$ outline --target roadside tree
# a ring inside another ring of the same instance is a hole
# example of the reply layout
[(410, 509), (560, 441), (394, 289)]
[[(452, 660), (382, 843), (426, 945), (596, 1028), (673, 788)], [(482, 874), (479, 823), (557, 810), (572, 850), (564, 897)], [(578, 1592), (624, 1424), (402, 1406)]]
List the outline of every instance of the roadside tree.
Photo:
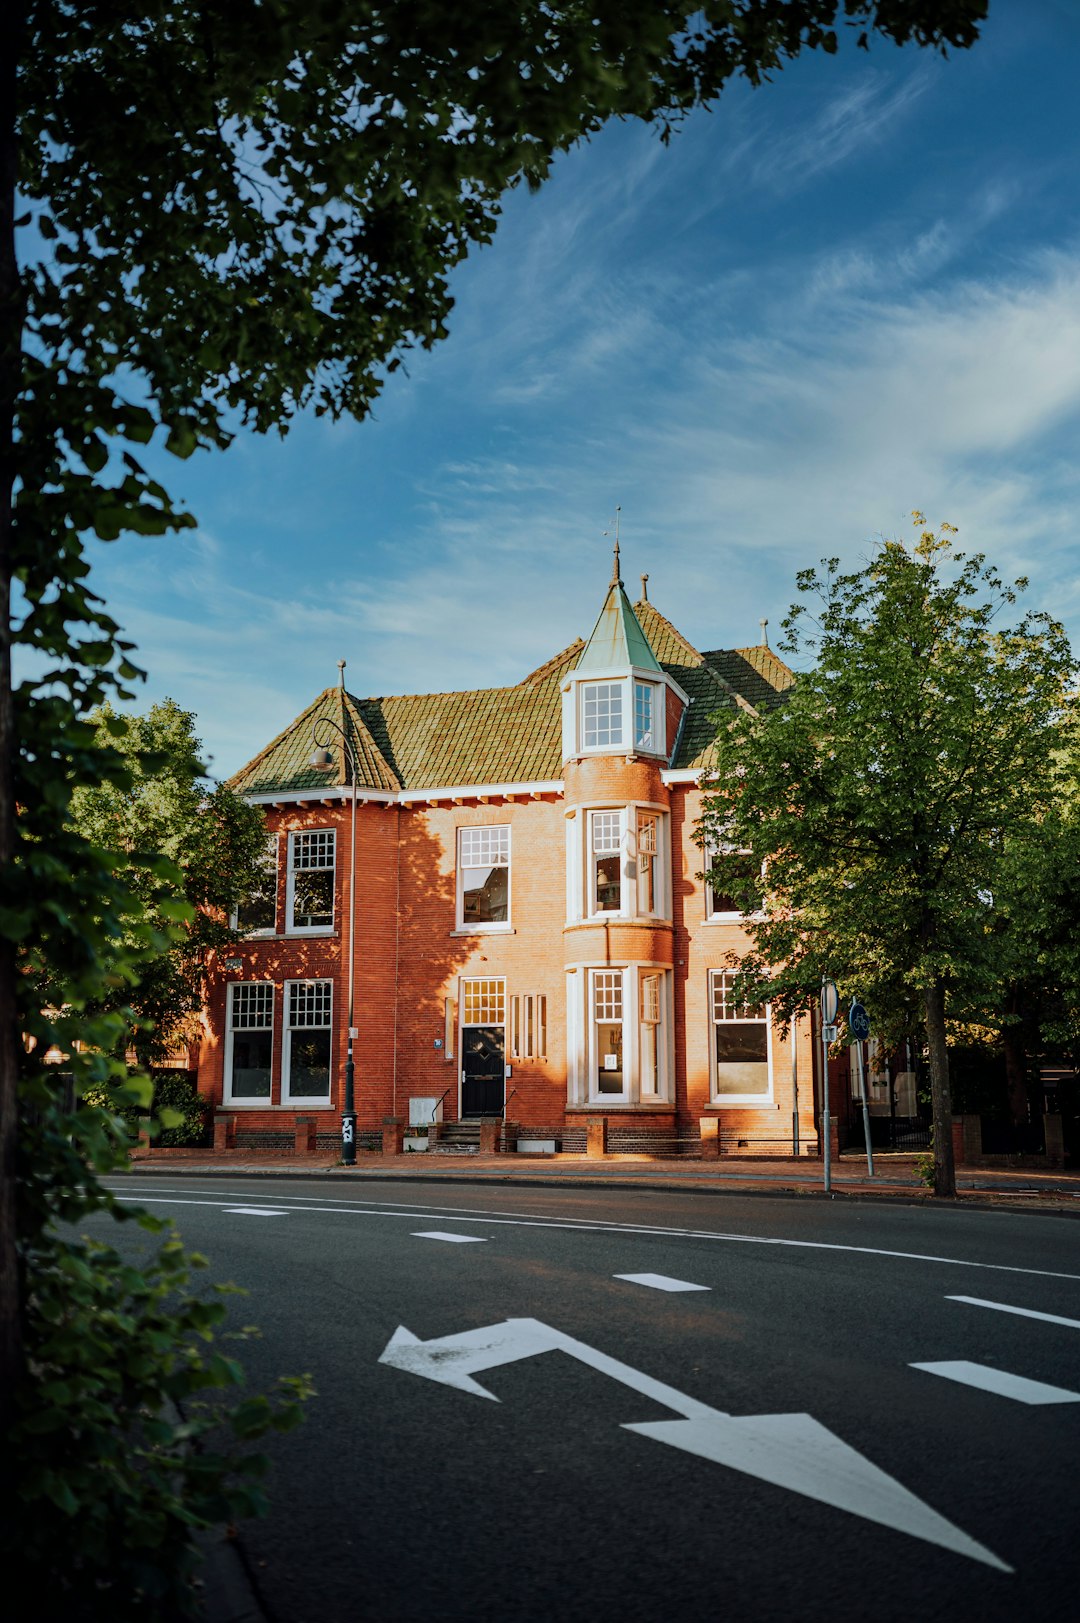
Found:
[[(752, 997), (768, 997), (780, 1011), (806, 1005), (825, 974), (901, 1026), (906, 1006), (919, 1005), (928, 1040), (933, 1108), (935, 1193), (955, 1194), (946, 1026), (948, 1014), (997, 999), (1005, 970), (994, 897), (1004, 864), (1038, 860), (1043, 828), (1061, 801), (1068, 687), (1076, 667), (1061, 626), (1045, 614), (1027, 614), (1011, 629), (997, 623), (1027, 583), (1009, 589), (983, 557), (955, 551), (951, 525), (934, 534), (916, 513), (917, 542), (910, 547), (888, 540), (859, 572), (842, 573), (835, 558), (797, 576), (800, 601), (785, 620), (785, 652), (809, 662), (785, 705), (769, 712), (725, 719), (718, 736), (701, 831), (712, 849), (743, 853), (735, 867), (754, 944), (743, 977)], [(764, 911), (752, 914), (764, 872)]]

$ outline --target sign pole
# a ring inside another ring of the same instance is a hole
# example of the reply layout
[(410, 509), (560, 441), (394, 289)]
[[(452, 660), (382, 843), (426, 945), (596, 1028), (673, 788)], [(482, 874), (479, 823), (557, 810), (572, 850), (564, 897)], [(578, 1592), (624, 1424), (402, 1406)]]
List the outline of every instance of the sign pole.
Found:
[(793, 1143), (793, 1157), (798, 1160), (800, 1152), (798, 1089), (797, 1046), (796, 1044), (797, 1028), (796, 1021), (793, 1015), (789, 1028), (791, 1048), (791, 1073), (793, 1102), (792, 1121)]
[(863, 1045), (861, 1037), (857, 1042), (858, 1071), (861, 1096), (864, 1132), (868, 1172), (869, 1177), (874, 1178), (874, 1169), (869, 1118)]
[(828, 1045), (836, 1036), (835, 1022), (838, 1008), (838, 993), (834, 982), (823, 975), (820, 1000), (821, 1010), (822, 1060), (823, 1068), (823, 1119), (822, 1123), (823, 1145), (823, 1183), (826, 1194), (831, 1192), (831, 1125), (828, 1064)]

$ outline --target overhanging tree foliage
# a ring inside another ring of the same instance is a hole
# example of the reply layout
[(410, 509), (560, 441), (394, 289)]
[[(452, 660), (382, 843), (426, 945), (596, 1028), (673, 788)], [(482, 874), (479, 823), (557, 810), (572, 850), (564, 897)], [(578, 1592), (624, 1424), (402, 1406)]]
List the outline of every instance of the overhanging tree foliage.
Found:
[[(83, 1115), (61, 1124), (43, 1055), (53, 1043), (70, 1053), (79, 1085), (101, 1081), (120, 1028), (98, 1010), (105, 976), (130, 983), (136, 966), (116, 961), (115, 940), (132, 910), (114, 860), (70, 827), (73, 791), (116, 778), (84, 717), (92, 706), (129, 699), (137, 673), (116, 625), (87, 587), (83, 539), (165, 535), (194, 523), (139, 463), (139, 448), (158, 436), (176, 456), (227, 444), (236, 423), (281, 430), (300, 408), (361, 416), (407, 350), (446, 335), (449, 272), (473, 244), (490, 240), (507, 186), (542, 182), (555, 154), (617, 115), (656, 120), (662, 133), (737, 74), (757, 83), (803, 49), (836, 50), (838, 27), (939, 48), (973, 43), (987, 0), (707, 0), (694, 7), (662, 0), (523, 0), (383, 4), (350, 0), (151, 0), (137, 9), (113, 0), (12, 0), (0, 13), (0, 1412), (5, 1437), (25, 1372), (26, 1260), (42, 1242), (72, 1180), (95, 1210), (83, 1166), (110, 1164), (99, 1130)], [(23, 1143), (22, 1188), (40, 1174), (52, 1196), (16, 1201), (17, 1077), (50, 1128)], [(29, 949), (65, 982), (62, 1014), (49, 1017)], [(36, 672), (11, 691), (11, 640), (33, 650)]]
[(982, 556), (956, 552), (949, 525), (937, 536), (915, 515), (920, 537), (912, 547), (886, 541), (862, 570), (842, 574), (835, 558), (797, 576), (803, 598), (785, 621), (785, 652), (812, 661), (783, 706), (760, 715), (740, 714), (720, 729), (702, 826), (711, 847), (744, 853), (733, 874), (716, 877), (752, 910), (765, 873), (765, 909), (746, 923), (755, 947), (743, 970), (752, 996), (769, 996), (780, 1012), (804, 1005), (826, 973), (887, 1018), (919, 1005), (928, 1039), (932, 1087), (936, 1194), (955, 1194), (946, 1036), (946, 1016), (999, 996), (1003, 969), (994, 900), (1004, 861), (1038, 860), (1044, 827), (1062, 798), (1069, 683), (1077, 669), (1061, 626), (1045, 614), (1027, 614), (1012, 628), (997, 623), (1017, 597)]

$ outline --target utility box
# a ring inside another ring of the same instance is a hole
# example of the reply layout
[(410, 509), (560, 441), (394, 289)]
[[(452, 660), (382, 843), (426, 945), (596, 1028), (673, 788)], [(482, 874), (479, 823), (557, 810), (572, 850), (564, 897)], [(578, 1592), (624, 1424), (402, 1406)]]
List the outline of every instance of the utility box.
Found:
[(409, 1126), (429, 1126), (433, 1119), (437, 1121), (442, 1121), (442, 1101), (435, 1096), (429, 1097), (411, 1097), (409, 1101)]

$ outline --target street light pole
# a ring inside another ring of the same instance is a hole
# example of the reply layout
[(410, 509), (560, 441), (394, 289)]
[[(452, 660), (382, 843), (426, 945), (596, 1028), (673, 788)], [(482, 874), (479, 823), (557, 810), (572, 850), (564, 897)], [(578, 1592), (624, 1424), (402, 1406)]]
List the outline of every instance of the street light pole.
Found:
[(318, 733), (320, 727), (328, 727), (339, 734), (349, 768), (351, 787), (350, 854), (349, 875), (347, 982), (348, 1027), (345, 1087), (342, 1116), (342, 1163), (348, 1167), (356, 1164), (356, 1123), (353, 1043), (356, 1032), (354, 1021), (355, 993), (355, 896), (357, 775), (356, 758), (344, 729), (329, 717), (321, 717), (315, 723), (311, 734), (316, 747), (309, 763), (318, 771), (332, 771), (333, 762), (324, 740), (320, 741)]

